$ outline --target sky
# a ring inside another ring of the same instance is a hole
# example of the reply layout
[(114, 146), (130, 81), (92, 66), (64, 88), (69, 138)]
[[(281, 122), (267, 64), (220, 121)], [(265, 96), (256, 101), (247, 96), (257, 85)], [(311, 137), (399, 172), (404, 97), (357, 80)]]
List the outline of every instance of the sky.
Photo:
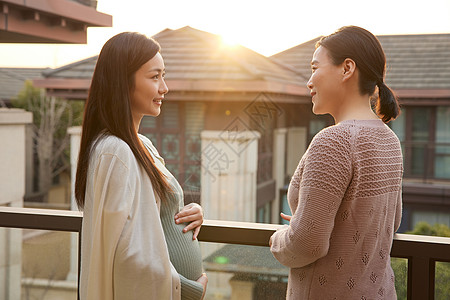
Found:
[(363, 27), (377, 35), (398, 34), (450, 33), (450, 0), (377, 0), (373, 1), (359, 0), (275, 0), (229, 0), (225, 1), (211, 0), (161, 0), (157, 1), (141, 0), (98, 0), (97, 11), (113, 15), (113, 27), (105, 28), (88, 28), (88, 41), (86, 45), (10, 44), (0, 44), (0, 67), (28, 67), (57, 68), (98, 54), (105, 42), (115, 34), (125, 31), (136, 31), (152, 36), (167, 28), (176, 29), (187, 26), (221, 35), (225, 41), (240, 44), (264, 55), (269, 56), (320, 36), (330, 34), (340, 27), (347, 25), (355, 25)]

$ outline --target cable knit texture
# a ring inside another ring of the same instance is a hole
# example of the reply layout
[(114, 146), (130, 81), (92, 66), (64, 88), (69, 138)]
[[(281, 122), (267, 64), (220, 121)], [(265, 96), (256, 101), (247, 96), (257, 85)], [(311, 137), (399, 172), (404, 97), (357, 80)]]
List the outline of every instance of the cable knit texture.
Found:
[(391, 129), (379, 120), (349, 120), (324, 129), (316, 135), (300, 162), (291, 181), (288, 192), (288, 200), (293, 216), (290, 223), (277, 231), (271, 238), (271, 250), (275, 258), (290, 269), (287, 293), (287, 299), (318, 299), (322, 300), (367, 299), (396, 299), (394, 276), (390, 263), (390, 252), (394, 233), (400, 225), (402, 205), (401, 198), (401, 184), (403, 169), (401, 147), (398, 139)]

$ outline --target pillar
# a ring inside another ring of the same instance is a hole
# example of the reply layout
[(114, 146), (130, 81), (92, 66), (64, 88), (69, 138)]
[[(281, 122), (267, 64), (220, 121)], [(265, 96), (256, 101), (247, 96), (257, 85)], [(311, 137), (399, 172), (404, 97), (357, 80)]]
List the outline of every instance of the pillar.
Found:
[(241, 131), (234, 134), (226, 134), (222, 131), (202, 131), (201, 136), (202, 141), (201, 144), (201, 202), (206, 218), (219, 220), (255, 222), (256, 218), (257, 167), (258, 147), (259, 132), (253, 131)]
[(286, 143), (287, 129), (285, 128), (274, 129), (273, 156), (273, 177), (275, 181), (275, 199), (272, 204), (271, 215), (271, 219), (272, 223), (278, 224), (280, 217), (280, 195), (279, 190), (283, 187), (285, 183), (286, 173)]
[(301, 158), (305, 152), (307, 148), (307, 127), (294, 127), (288, 129), (287, 136), (287, 162), (286, 169), (288, 176), (292, 177), (296, 169)]
[[(26, 126), (32, 122), (32, 113), (19, 109), (14, 109), (0, 108), (0, 140), (3, 144), (0, 148), (0, 206), (23, 207), (23, 198), (25, 194), (26, 170)], [(13, 300), (21, 298), (21, 283), (22, 231), (19, 229), (0, 228), (0, 299)]]
[[(81, 126), (77, 126), (68, 128), (68, 133), (70, 136), (70, 153), (71, 175), (71, 210), (78, 210), (75, 198), (74, 191), (75, 181), (77, 166), (78, 157), (81, 139)], [(69, 281), (77, 281), (78, 279), (78, 240), (78, 233), (71, 233), (71, 239), (70, 262), (70, 270), (68, 274), (66, 279)]]

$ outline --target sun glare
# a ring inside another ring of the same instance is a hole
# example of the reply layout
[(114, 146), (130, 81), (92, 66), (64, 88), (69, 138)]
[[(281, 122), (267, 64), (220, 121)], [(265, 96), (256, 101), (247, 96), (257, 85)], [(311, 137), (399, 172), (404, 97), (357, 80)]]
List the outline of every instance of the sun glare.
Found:
[(230, 47), (234, 47), (238, 45), (239, 43), (236, 38), (233, 37), (229, 35), (222, 35), (224, 34), (220, 35), (222, 40), (222, 43), (226, 46)]

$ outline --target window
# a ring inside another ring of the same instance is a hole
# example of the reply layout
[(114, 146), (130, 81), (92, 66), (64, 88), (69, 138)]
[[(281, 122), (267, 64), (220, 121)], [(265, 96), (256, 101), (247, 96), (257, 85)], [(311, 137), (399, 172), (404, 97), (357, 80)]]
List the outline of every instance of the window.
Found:
[(434, 174), (436, 178), (443, 179), (450, 179), (450, 107), (437, 107), (436, 128), (436, 142), (435, 153)]
[(195, 202), (199, 202), (200, 198), (200, 170), (201, 132), (204, 128), (204, 104), (200, 103), (190, 102), (188, 106), (183, 103), (169, 102), (164, 104), (161, 115), (157, 118), (145, 116), (141, 123), (140, 132), (148, 137), (158, 150), (164, 159), (168, 170), (176, 177), (183, 189), (186, 203)]
[(390, 126), (397, 135), (402, 145), (404, 160), (405, 178), (421, 178), (425, 181), (431, 179), (446, 180), (450, 180), (450, 107), (445, 106), (431, 107), (410, 106), (402, 108), (402, 113), (396, 120), (389, 123)]

